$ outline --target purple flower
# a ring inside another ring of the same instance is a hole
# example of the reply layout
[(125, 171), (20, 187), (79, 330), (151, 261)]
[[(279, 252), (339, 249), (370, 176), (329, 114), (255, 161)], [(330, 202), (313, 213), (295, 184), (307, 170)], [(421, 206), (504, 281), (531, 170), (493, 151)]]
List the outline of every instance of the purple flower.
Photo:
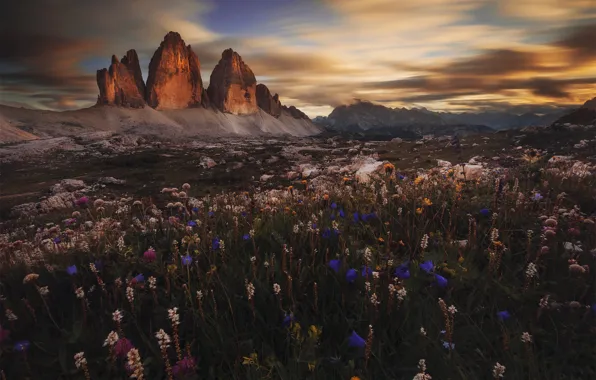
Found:
[(420, 268), (427, 273), (431, 273), (430, 272), (434, 267), (432, 260), (429, 260), (424, 262), (419, 265)]
[(71, 276), (76, 274), (78, 270), (77, 269), (76, 265), (71, 265), (66, 268), (66, 272)]
[(340, 209), (339, 214), (340, 217), (343, 218), (345, 217), (345, 213), (343, 209)]
[(288, 327), (294, 320), (294, 315), (290, 313), (291, 314), (286, 314), (282, 322), (282, 326), (284, 327)]
[(358, 223), (359, 221), (359, 216), (358, 212), (354, 212), (353, 215), (353, 219), (354, 223)]
[(195, 370), (196, 363), (195, 359), (189, 356), (185, 356), (182, 360), (178, 361), (177, 364), (172, 367), (172, 374), (176, 377), (181, 377), (185, 375), (189, 374)]
[(410, 278), (409, 263), (409, 262), (402, 264), (396, 268), (394, 275), (399, 278), (402, 279), (406, 279)]
[(334, 270), (337, 274), (339, 272), (341, 265), (341, 261), (336, 259), (337, 260), (330, 260), (328, 264), (330, 268)]
[(322, 231), (321, 235), (324, 239), (328, 239), (330, 237), (331, 233), (330, 229), (328, 228), (327, 228)]
[(30, 345), (30, 342), (26, 340), (22, 340), (17, 342), (14, 344), (14, 350), (19, 352), (23, 352), (27, 351)]
[(438, 286), (443, 288), (447, 286), (448, 282), (447, 279), (440, 275), (436, 274), (435, 273), (435, 278)]
[(191, 264), (193, 260), (191, 256), (187, 254), (188, 255), (182, 256), (181, 261), (183, 265), (187, 266)]
[(406, 177), (401, 174), (399, 174), (398, 177), (400, 180), (404, 180)]
[(212, 249), (214, 250), (218, 250), (220, 247), (220, 239), (217, 237), (216, 237), (212, 239)]
[(89, 198), (85, 196), (83, 196), (75, 201), (75, 204), (78, 206), (83, 206), (88, 204), (89, 200)]
[(366, 342), (363, 338), (358, 335), (354, 330), (348, 339), (348, 343), (349, 347), (363, 348), (365, 346)]
[(332, 221), (336, 219), (336, 218), (335, 214), (330, 214), (330, 220), (332, 220)]
[(480, 214), (484, 216), (489, 216), (490, 214), (490, 210), (488, 208), (484, 208), (480, 210)]
[(348, 283), (352, 283), (356, 280), (358, 273), (355, 269), (349, 269), (346, 273), (346, 279)]
[(192, 220), (190, 220), (187, 224), (188, 226), (193, 227), (197, 226), (197, 225), (196, 221)]
[(443, 344), (444, 348), (453, 350), (455, 349), (455, 345), (454, 343), (450, 343), (445, 341), (443, 341)]
[(6, 330), (1, 327), (3, 326), (0, 326), (0, 343), (1, 345), (4, 341), (5, 340), (9, 338), (10, 332), (9, 330)]
[(497, 316), (500, 321), (504, 321), (510, 318), (511, 316), (511, 314), (506, 310), (502, 311), (497, 312)]
[(116, 343), (114, 346), (114, 352), (116, 356), (122, 358), (126, 358), (126, 357), (128, 353), (133, 347), (132, 343), (126, 338), (120, 338)]
[(59, 237), (55, 237), (53, 240), (53, 241), (55, 244), (59, 244), (61, 242), (61, 238)]
[(334, 201), (333, 204), (332, 202), (330, 206), (331, 208), (332, 209), (336, 209), (337, 207), (337, 205)]
[(198, 213), (199, 209), (200, 208), (195, 207), (191, 209), (193, 210), (192, 211), (196, 213)]
[(543, 199), (543, 196), (539, 193), (535, 193), (533, 197), (534, 202), (535, 201), (539, 201)]
[(153, 262), (156, 258), (156, 253), (154, 249), (151, 248), (144, 252), (143, 256), (145, 260), (149, 262)]
[(208, 214), (209, 217), (213, 217), (215, 213), (213, 211), (209, 211)]
[(244, 217), (248, 216), (247, 215), (247, 213), (243, 211), (242, 213), (241, 211), (241, 216)]
[(138, 274), (138, 275), (134, 277), (134, 281), (137, 283), (138, 283), (144, 282), (145, 279), (143, 274)]
[(250, 239), (250, 235), (248, 234), (244, 234), (243, 236), (243, 240), (248, 240)]
[(366, 266), (362, 266), (361, 273), (363, 277), (366, 277), (367, 275), (371, 276), (373, 271), (372, 270), (370, 267)]
[(596, 303), (594, 304), (593, 304), (591, 308), (594, 313), (596, 313)]

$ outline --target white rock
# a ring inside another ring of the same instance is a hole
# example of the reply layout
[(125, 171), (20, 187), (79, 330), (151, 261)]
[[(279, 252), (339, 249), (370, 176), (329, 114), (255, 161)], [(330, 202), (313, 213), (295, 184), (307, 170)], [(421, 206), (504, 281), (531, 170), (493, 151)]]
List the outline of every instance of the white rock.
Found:
[(393, 138), (391, 141), (391, 142), (396, 143), (402, 143), (403, 141), (403, 139), (396, 137), (397, 138)]
[(66, 192), (70, 192), (84, 188), (86, 185), (82, 180), (72, 179), (64, 179), (59, 182), (51, 187), (50, 190), (53, 194), (56, 194)]
[(200, 161), (200, 166), (202, 166), (204, 168), (212, 168), (218, 164), (212, 159), (208, 157), (202, 157)]
[(365, 183), (369, 182), (372, 174), (378, 171), (384, 166), (382, 161), (371, 160), (367, 162), (363, 162), (362, 166), (355, 172), (355, 177), (358, 182)]
[(477, 165), (465, 164), (462, 171), (461, 165), (455, 167), (456, 175), (457, 178), (463, 180), (478, 180), (484, 175), (484, 169), (481, 165)]
[(448, 168), (452, 167), (452, 166), (451, 162), (443, 160), (437, 159), (437, 166), (440, 167), (444, 168)]
[(260, 177), (260, 181), (262, 182), (266, 182), (272, 178), (274, 177), (274, 175), (270, 175), (264, 174)]
[(570, 242), (565, 242), (564, 245), (564, 249), (567, 251), (578, 252), (583, 252), (583, 250), (581, 247)]

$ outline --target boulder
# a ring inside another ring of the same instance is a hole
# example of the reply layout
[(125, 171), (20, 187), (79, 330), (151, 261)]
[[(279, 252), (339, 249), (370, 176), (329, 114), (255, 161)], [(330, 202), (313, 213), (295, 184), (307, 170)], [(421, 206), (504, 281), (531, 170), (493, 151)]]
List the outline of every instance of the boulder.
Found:
[(202, 82), (199, 59), (188, 44), (188, 47), (177, 32), (169, 32), (155, 52), (150, 62), (147, 83), (146, 96), (147, 104), (156, 109), (181, 109), (203, 105), (207, 103)]
[(209, 86), (207, 92), (211, 103), (218, 109), (223, 112), (237, 115), (244, 114), (253, 114), (258, 112), (256, 93), (256, 79), (254, 74), (250, 68), (244, 62), (239, 54), (230, 49), (226, 49), (222, 54), (221, 58), (211, 74)]
[(456, 171), (456, 177), (461, 180), (477, 180), (482, 177), (484, 173), (484, 169), (481, 165), (465, 164), (463, 168), (459, 165), (455, 167)]
[(100, 93), (98, 97), (97, 104), (102, 105), (114, 105), (135, 108), (142, 108), (145, 104), (145, 84), (144, 84), (137, 54), (135, 50), (129, 50), (119, 62), (116, 56), (112, 56), (112, 62), (109, 69), (102, 69), (97, 71), (96, 78)]

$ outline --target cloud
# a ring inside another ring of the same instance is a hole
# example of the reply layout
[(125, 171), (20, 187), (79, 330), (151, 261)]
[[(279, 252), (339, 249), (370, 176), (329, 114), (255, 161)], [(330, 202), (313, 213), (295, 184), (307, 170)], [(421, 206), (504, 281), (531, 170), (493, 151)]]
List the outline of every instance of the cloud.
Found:
[[(568, 49), (575, 61), (583, 62), (588, 61), (592, 61), (596, 59), (596, 23), (595, 23), (573, 28), (566, 36), (555, 43), (555, 45), (564, 49)], [(594, 6), (596, 9), (596, 2)]]

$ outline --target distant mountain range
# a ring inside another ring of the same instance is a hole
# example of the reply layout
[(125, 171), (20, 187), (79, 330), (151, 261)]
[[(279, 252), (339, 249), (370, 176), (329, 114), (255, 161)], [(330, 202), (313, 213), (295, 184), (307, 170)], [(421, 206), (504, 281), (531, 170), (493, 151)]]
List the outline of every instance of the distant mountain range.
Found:
[(521, 128), (528, 126), (549, 126), (564, 116), (572, 112), (574, 108), (563, 108), (546, 114), (530, 113), (519, 114), (493, 111), (473, 113), (468, 112), (464, 113), (435, 112), (422, 108), (391, 108), (365, 101), (359, 100), (352, 104), (336, 107), (328, 117), (318, 116), (313, 119), (313, 123), (322, 127), (338, 131), (351, 132), (370, 132), (380, 129), (398, 129), (405, 133), (410, 132), (417, 134), (447, 132), (451, 129), (456, 129), (460, 133)]

